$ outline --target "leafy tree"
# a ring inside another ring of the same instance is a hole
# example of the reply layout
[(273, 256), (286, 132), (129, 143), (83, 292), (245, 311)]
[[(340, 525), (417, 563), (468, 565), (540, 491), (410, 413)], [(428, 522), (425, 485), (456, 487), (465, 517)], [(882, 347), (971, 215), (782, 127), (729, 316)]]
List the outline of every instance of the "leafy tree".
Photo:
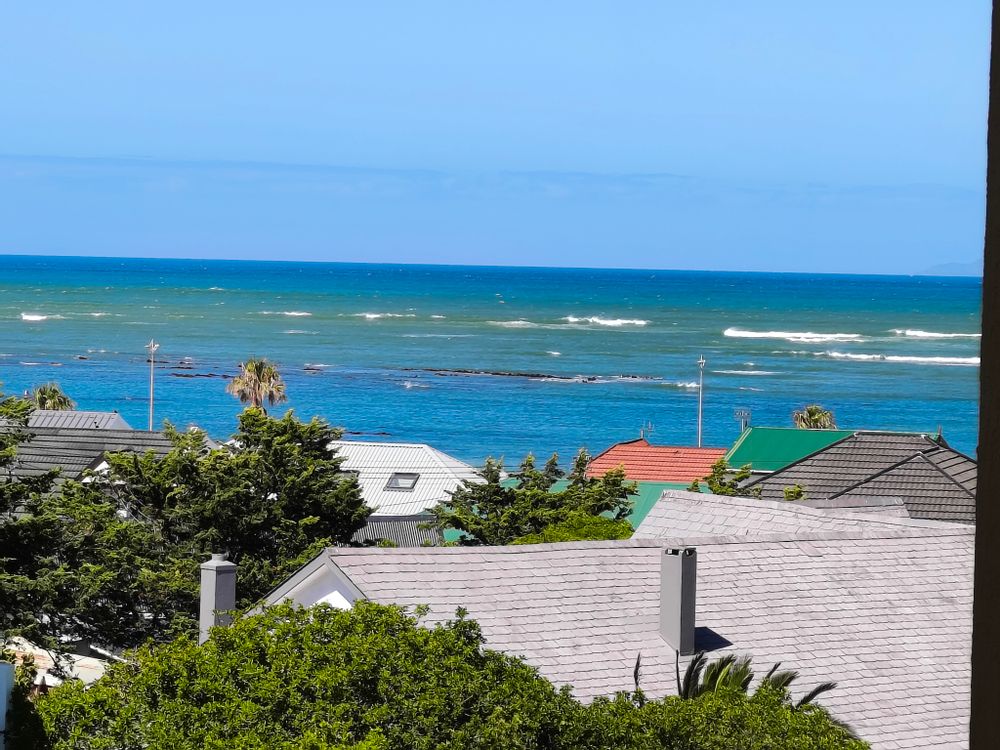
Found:
[(485, 649), (481, 629), (460, 610), (453, 621), (427, 628), (400, 609), (361, 601), (348, 611), (319, 606), (308, 610), (282, 605), (216, 630), (201, 648), (191, 635), (159, 647), (145, 646), (88, 689), (71, 682), (40, 699), (37, 706), (47, 734), (46, 750), (170, 747), (180, 750), (238, 748), (409, 750), (498, 748), (565, 750), (681, 750), (728, 750), (735, 748), (862, 750), (866, 748), (817, 705), (795, 706), (776, 678), (750, 693), (724, 680), (695, 697), (646, 700), (639, 691), (598, 699), (587, 707), (574, 699), (567, 688), (556, 688), (520, 659)]
[(795, 501), (805, 499), (805, 491), (803, 487), (797, 483), (793, 485), (785, 487), (783, 491), (785, 500), (790, 501)]
[(600, 531), (600, 538), (607, 538), (608, 527), (596, 521), (586, 521), (604, 515), (615, 521), (622, 521), (632, 511), (629, 496), (637, 492), (635, 484), (627, 481), (621, 469), (612, 470), (600, 478), (588, 478), (585, 472), (590, 456), (582, 450), (575, 459), (567, 487), (560, 491), (551, 491), (558, 469), (554, 456), (542, 471), (535, 470), (533, 458), (529, 456), (522, 465), (517, 486), (507, 486), (503, 481), (503, 463), (489, 458), (479, 474), (480, 481), (466, 480), (451, 494), (451, 498), (431, 510), (437, 527), (458, 529), (466, 534), (463, 544), (504, 545), (521, 538), (539, 534), (549, 527), (561, 524), (569, 524), (554, 534), (573, 533), (569, 529), (580, 531), (585, 523)]
[(26, 483), (0, 482), (0, 498), (23, 512), (0, 517), (0, 627), (4, 634), (22, 634), (38, 644), (58, 650), (74, 639), (120, 648), (136, 646), (148, 638), (164, 640), (194, 629), (197, 614), (198, 566), (211, 552), (226, 551), (240, 567), (239, 604), (247, 607), (327, 545), (348, 541), (369, 515), (355, 477), (339, 470), (342, 460), (326, 448), (341, 433), (318, 420), (302, 423), (289, 414), (276, 420), (251, 407), (241, 415), (234, 446), (208, 450), (201, 432), (181, 433), (166, 429), (175, 447), (164, 457), (126, 453), (107, 455), (109, 469), (82, 482), (66, 482), (57, 493), (40, 486), (29, 492)]
[(66, 394), (61, 389), (57, 383), (51, 382), (39, 386), (34, 389), (31, 395), (31, 400), (35, 407), (39, 409), (52, 410), (72, 410), (76, 408), (76, 403)]
[(529, 544), (597, 540), (629, 539), (635, 531), (628, 520), (619, 520), (573, 511), (566, 519), (548, 526), (536, 533), (523, 536), (513, 540), (512, 544)]
[(87, 690), (71, 683), (38, 702), (54, 749), (168, 747), (178, 750), (227, 747), (254, 748), (532, 748), (559, 735), (561, 725), (580, 708), (566, 690), (558, 690), (518, 659), (481, 648), (484, 640), (477, 624), (462, 617), (430, 629), (421, 627), (400, 609), (362, 602), (347, 611), (322, 606), (307, 610), (284, 605), (238, 621), (230, 628), (217, 628), (202, 648), (191, 635), (161, 647), (140, 649), (129, 664), (113, 665), (107, 675)]
[(271, 406), (287, 401), (286, 386), (276, 366), (266, 358), (250, 358), (239, 364), (240, 373), (227, 384), (226, 391), (237, 397), (241, 402), (266, 411), (263, 405), (265, 401)]
[(828, 410), (817, 404), (812, 404), (804, 407), (803, 409), (794, 411), (792, 415), (793, 424), (800, 429), (836, 429), (835, 419), (832, 411)]
[[(707, 485), (712, 494), (730, 496), (759, 497), (761, 492), (759, 487), (747, 487), (743, 484), (751, 475), (751, 465), (747, 464), (735, 470), (730, 468), (724, 458), (719, 460), (712, 465), (710, 474), (703, 480)], [(701, 491), (701, 485), (699, 480), (694, 480), (688, 490), (696, 492)]]

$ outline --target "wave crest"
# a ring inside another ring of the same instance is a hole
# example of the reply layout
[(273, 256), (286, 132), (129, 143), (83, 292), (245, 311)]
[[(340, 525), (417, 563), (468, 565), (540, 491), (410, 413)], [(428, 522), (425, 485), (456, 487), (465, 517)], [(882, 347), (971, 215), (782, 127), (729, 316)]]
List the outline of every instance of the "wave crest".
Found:
[(731, 327), (723, 331), (723, 335), (727, 337), (757, 339), (781, 339), (796, 343), (850, 342), (862, 341), (864, 337), (860, 334), (852, 333), (822, 333), (808, 332), (766, 331), (752, 331)]
[(644, 326), (648, 325), (650, 321), (641, 319), (609, 319), (596, 316), (584, 317), (566, 316), (561, 319), (572, 324), (587, 323), (609, 327), (636, 326)]
[(958, 338), (977, 339), (981, 338), (981, 333), (946, 333), (920, 330), (918, 329), (891, 329), (895, 335), (913, 338), (936, 339), (953, 339)]
[(878, 361), (896, 363), (953, 366), (980, 366), (980, 357), (919, 356), (874, 354), (868, 353), (848, 353), (833, 351), (826, 352), (817, 352), (815, 356), (828, 357), (834, 359), (857, 361)]

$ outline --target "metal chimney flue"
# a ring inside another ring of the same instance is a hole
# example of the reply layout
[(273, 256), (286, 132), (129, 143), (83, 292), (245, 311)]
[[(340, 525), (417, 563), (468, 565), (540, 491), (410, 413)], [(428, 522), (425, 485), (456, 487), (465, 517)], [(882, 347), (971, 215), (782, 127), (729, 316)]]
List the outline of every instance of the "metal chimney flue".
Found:
[(236, 606), (236, 581), (237, 565), (225, 559), (226, 554), (212, 554), (211, 559), (201, 564), (201, 587), (199, 629), (199, 644), (205, 643), (209, 636), (211, 627), (228, 625), (232, 619), (230, 613)]
[(697, 553), (695, 548), (675, 548), (664, 550), (661, 565), (660, 618), (661, 635), (668, 644), (683, 656), (695, 653), (696, 574), (697, 570)]

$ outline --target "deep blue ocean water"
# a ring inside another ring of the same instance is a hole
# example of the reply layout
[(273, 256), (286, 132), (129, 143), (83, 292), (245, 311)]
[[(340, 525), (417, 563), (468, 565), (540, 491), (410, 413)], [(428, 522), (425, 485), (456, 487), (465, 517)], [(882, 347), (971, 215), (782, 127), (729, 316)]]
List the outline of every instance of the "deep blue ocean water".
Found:
[[(789, 425), (793, 409), (816, 401), (833, 410), (841, 427), (942, 431), (954, 448), (971, 453), (976, 445), (981, 281), (961, 278), (205, 261), (0, 256), (0, 380), (11, 393), (54, 379), (85, 409), (119, 410), (134, 427), (146, 427), (149, 370), (144, 346), (152, 337), (161, 344), (156, 363), (156, 418), (182, 427), (195, 422), (217, 438), (231, 434), (240, 405), (224, 391), (223, 374), (233, 374), (241, 357), (268, 356), (282, 367), (292, 406), (300, 416), (320, 415), (354, 433), (384, 439), (428, 442), (467, 461), (503, 454), (511, 464), (528, 452), (570, 454), (582, 445), (595, 452), (618, 440), (637, 437), (643, 424), (652, 423), (654, 443), (693, 444), (696, 435), (698, 356), (705, 356), (704, 444), (727, 447), (739, 434), (734, 408), (751, 409), (754, 425)], [(525, 373), (517, 376), (459, 374), (457, 370)]]

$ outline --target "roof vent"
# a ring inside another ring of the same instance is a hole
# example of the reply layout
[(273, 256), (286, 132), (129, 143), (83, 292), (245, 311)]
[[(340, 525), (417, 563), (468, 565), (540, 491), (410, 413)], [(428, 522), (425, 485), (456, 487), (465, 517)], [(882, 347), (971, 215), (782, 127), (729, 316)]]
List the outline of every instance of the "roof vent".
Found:
[(673, 548), (664, 550), (661, 565), (660, 618), (661, 635), (668, 644), (682, 655), (689, 655), (695, 652), (695, 619), (697, 552), (695, 548)]

